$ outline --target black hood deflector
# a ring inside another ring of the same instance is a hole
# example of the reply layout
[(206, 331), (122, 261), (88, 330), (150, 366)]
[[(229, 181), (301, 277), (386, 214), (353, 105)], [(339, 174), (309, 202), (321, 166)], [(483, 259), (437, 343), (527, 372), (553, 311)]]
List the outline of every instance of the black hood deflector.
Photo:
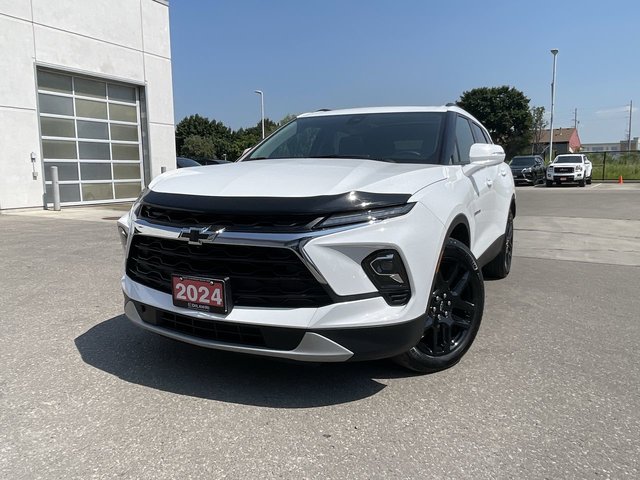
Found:
[(325, 215), (339, 212), (360, 211), (406, 204), (411, 195), (407, 194), (359, 192), (351, 192), (342, 194), (308, 197), (233, 197), (201, 196), (182, 194), (156, 192), (149, 189), (141, 198), (142, 204), (179, 210), (204, 213), (237, 214), (314, 214)]

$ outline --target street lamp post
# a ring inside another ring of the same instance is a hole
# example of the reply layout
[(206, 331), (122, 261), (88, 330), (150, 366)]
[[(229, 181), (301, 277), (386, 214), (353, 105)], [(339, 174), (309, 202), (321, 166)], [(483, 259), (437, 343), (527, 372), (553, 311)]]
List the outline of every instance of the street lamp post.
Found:
[(550, 156), (549, 159), (551, 163), (553, 160), (553, 123), (555, 100), (555, 93), (556, 71), (556, 63), (557, 55), (559, 51), (558, 49), (552, 49), (550, 50), (553, 55), (553, 71), (551, 87), (551, 103), (550, 126), (550, 130), (549, 153)]
[(265, 120), (264, 111), (264, 95), (263, 91), (259, 90), (255, 90), (256, 94), (260, 95), (261, 101), (261, 117), (262, 135), (262, 139), (266, 138), (265, 137), (265, 129), (264, 118)]

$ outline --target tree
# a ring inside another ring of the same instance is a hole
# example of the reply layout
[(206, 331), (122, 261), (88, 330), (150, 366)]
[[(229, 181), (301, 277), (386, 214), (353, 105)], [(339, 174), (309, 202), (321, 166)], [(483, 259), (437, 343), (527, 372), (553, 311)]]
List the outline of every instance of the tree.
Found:
[(211, 126), (211, 136), (214, 146), (215, 154), (214, 158), (228, 158), (233, 149), (233, 131), (228, 127), (219, 121), (211, 120), (210, 124)]
[[(229, 160), (236, 160), (246, 148), (253, 147), (262, 140), (262, 127), (261, 122), (250, 128), (244, 128), (234, 131), (219, 121), (195, 114), (184, 118), (177, 124), (175, 134), (177, 155), (196, 159), (213, 158), (225, 158)], [(265, 117), (265, 135), (269, 135), (283, 124), (278, 124)], [(287, 115), (284, 120), (294, 116)]]
[[(237, 159), (246, 148), (252, 147), (259, 143), (262, 139), (262, 127), (261, 122), (257, 122), (256, 126), (244, 129), (243, 127), (234, 133), (234, 143), (235, 148), (230, 159)], [(269, 135), (277, 129), (279, 125), (267, 118), (265, 118), (265, 136)]]
[(195, 135), (202, 137), (207, 137), (211, 136), (213, 132), (212, 125), (208, 118), (196, 114), (185, 118), (178, 123), (176, 127), (175, 137), (176, 141), (176, 150), (178, 155), (185, 156), (187, 155), (182, 149), (187, 137)]
[[(197, 148), (205, 148), (205, 152), (212, 152), (207, 158), (223, 158), (225, 154), (229, 154), (233, 150), (233, 134), (232, 130), (221, 122), (195, 114), (185, 118), (177, 124), (175, 133), (176, 143), (176, 150), (178, 155), (190, 157), (194, 148), (197, 144)], [(193, 135), (208, 140), (205, 147), (201, 140), (193, 140), (190, 146), (186, 148), (186, 140)], [(213, 151), (209, 148), (213, 144)]]
[(297, 115), (289, 113), (278, 122), (278, 126), (282, 126), (288, 123), (293, 120), (297, 117)]
[(547, 128), (547, 122), (544, 118), (545, 108), (542, 106), (538, 107), (532, 107), (531, 110), (532, 117), (531, 140), (531, 153), (541, 153), (536, 149), (539, 149), (539, 145), (541, 144), (543, 131)]
[(189, 135), (184, 141), (182, 146), (180, 155), (197, 160), (202, 159), (208, 159), (215, 158), (215, 146), (213, 140), (209, 137), (205, 137), (198, 135)]
[(531, 131), (533, 120), (529, 105), (529, 100), (521, 91), (509, 86), (485, 87), (473, 89), (463, 93), (456, 104), (476, 117), (489, 131), (495, 143), (503, 146), (508, 158), (522, 151), (528, 146), (531, 139)]

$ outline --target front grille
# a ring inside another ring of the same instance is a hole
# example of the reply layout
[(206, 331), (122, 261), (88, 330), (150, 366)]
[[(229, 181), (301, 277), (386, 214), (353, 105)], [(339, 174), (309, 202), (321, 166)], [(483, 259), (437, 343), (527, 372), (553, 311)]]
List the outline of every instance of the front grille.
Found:
[(196, 227), (213, 226), (235, 231), (252, 231), (256, 230), (263, 231), (292, 232), (311, 230), (323, 217), (316, 214), (294, 214), (272, 215), (240, 214), (223, 214), (195, 212), (143, 204), (138, 217), (154, 224), (177, 226), (192, 226)]
[(171, 293), (171, 274), (209, 278), (231, 278), (228, 284), (234, 305), (243, 306), (282, 308), (315, 308), (333, 303), (328, 291), (315, 278), (294, 252), (285, 248), (214, 244), (190, 245), (186, 241), (139, 235), (134, 235), (132, 239), (126, 268), (127, 274), (134, 281), (166, 293)]
[(155, 324), (160, 327), (173, 331), (204, 339), (249, 346), (260, 347), (266, 347), (264, 338), (259, 327), (225, 322), (199, 319), (186, 316), (180, 315), (165, 311), (158, 311)]
[(557, 174), (564, 173), (572, 173), (574, 172), (574, 168), (572, 167), (554, 167), (554, 173), (559, 173)]
[(195, 318), (159, 309), (133, 301), (136, 308), (142, 320), (146, 323), (171, 331), (206, 340), (210, 340), (223, 343), (278, 350), (293, 350), (299, 345), (305, 334), (305, 329), (254, 325), (200, 318)]

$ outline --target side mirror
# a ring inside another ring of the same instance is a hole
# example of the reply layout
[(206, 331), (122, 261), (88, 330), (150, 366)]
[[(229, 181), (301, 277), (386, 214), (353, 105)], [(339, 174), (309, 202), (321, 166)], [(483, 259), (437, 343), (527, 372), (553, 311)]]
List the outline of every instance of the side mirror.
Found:
[(503, 162), (505, 158), (505, 153), (502, 147), (498, 145), (478, 143), (474, 143), (470, 149), (470, 163), (474, 165), (488, 166), (497, 165)]

